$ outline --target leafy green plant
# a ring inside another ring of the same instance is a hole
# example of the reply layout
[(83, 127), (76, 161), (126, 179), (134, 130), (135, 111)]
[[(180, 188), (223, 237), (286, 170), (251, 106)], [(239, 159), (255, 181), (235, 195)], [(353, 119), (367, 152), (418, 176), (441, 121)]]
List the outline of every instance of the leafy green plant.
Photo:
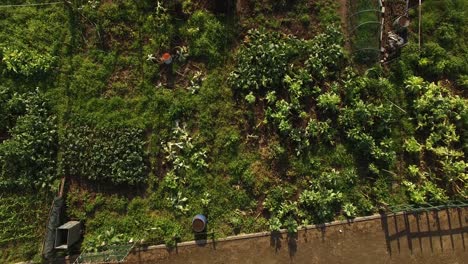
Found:
[(182, 192), (178, 191), (176, 195), (173, 195), (167, 199), (171, 202), (170, 203), (172, 208), (178, 213), (182, 214), (186, 214), (190, 209), (189, 205), (187, 204), (188, 200), (188, 198), (183, 196)]
[(298, 225), (299, 226), (296, 219), (294, 217), (290, 216), (288, 216), (285, 221), (284, 224), (285, 228), (287, 229), (288, 233), (292, 234), (297, 233), (298, 229)]
[(339, 105), (341, 101), (340, 97), (335, 93), (333, 92), (330, 92), (322, 94), (317, 98), (317, 106), (327, 111), (336, 112), (339, 110)]
[(352, 218), (356, 217), (357, 209), (358, 208), (351, 203), (345, 203), (343, 206), (343, 211), (344, 213), (347, 217)]
[(415, 184), (409, 181), (403, 181), (403, 185), (405, 186), (411, 202), (415, 204), (426, 204), (430, 202), (435, 203), (442, 203), (447, 201), (447, 197), (444, 191), (438, 187), (431, 181), (425, 181), (420, 185)]
[(0, 188), (40, 188), (49, 187), (56, 178), (56, 159), (58, 144), (58, 138), (56, 124), (56, 117), (52, 114), (45, 96), (37, 90), (21, 95), (17, 94), (10, 100), (19, 100), (14, 104), (18, 103), (24, 107), (24, 114), (18, 117), (15, 125), (10, 131), (12, 137), (0, 143)]
[(324, 33), (317, 35), (313, 40), (308, 48), (309, 56), (305, 63), (305, 67), (312, 75), (314, 79), (321, 81), (328, 77), (339, 69), (344, 60), (344, 54), (341, 45), (343, 41), (342, 35), (339, 29), (334, 26), (328, 26)]
[(339, 192), (335, 192), (332, 190), (325, 190), (327, 189), (318, 191), (312, 190), (306, 190), (302, 192), (299, 198), (300, 205), (312, 212), (312, 219), (316, 221), (313, 222), (321, 223), (333, 220), (336, 213), (336, 206), (341, 199), (342, 194)]
[(395, 158), (395, 153), (392, 149), (393, 140), (389, 137), (391, 127), (394, 120), (394, 113), (391, 105), (385, 104), (381, 104), (377, 105), (372, 103), (367, 103), (360, 99), (351, 105), (344, 108), (339, 118), (339, 123), (344, 129), (347, 138), (351, 144), (355, 147), (357, 151), (361, 152), (361, 156), (366, 156), (371, 157), (370, 161), (374, 160), (379, 162), (383, 166), (387, 166), (391, 165)]
[[(162, 142), (165, 164), (168, 170), (164, 177), (163, 186), (167, 191), (168, 189), (167, 198), (170, 207), (179, 214), (185, 214), (190, 210), (189, 199), (187, 196), (186, 187), (196, 183), (196, 180), (192, 179), (194, 173), (199, 173), (208, 167), (206, 151), (194, 143), (196, 138), (192, 137), (187, 130), (185, 124), (181, 127), (177, 121), (173, 130), (171, 139), (166, 142)], [(211, 200), (209, 196), (205, 196), (203, 199), (203, 206), (206, 208)]]
[(295, 39), (289, 39), (277, 32), (269, 32), (264, 29), (257, 29), (249, 31), (247, 36), (244, 40), (244, 44), (237, 53), (237, 65), (235, 70), (229, 75), (229, 81), (234, 89), (243, 90), (256, 90), (268, 88), (275, 88), (280, 86), (288, 67), (288, 61), (295, 55)]
[(9, 71), (26, 76), (26, 77), (38, 74), (44, 74), (50, 71), (52, 67), (55, 60), (54, 57), (48, 54), (41, 54), (33, 50), (18, 50), (7, 47), (2, 50), (3, 61)]
[[(423, 200), (417, 191), (419, 190), (423, 193), (430, 193), (434, 196), (436, 200), (443, 200), (445, 193), (439, 188), (445, 184), (444, 190), (450, 193), (463, 195), (466, 184), (466, 163), (464, 162), (465, 152), (461, 147), (460, 143), (465, 145), (465, 140), (460, 137), (464, 132), (468, 118), (468, 110), (466, 100), (456, 95), (452, 95), (448, 89), (439, 85), (425, 83), (422, 78), (412, 77), (406, 83), (406, 87), (410, 96), (415, 99), (412, 102), (412, 113), (415, 117), (417, 138), (411, 138), (406, 141), (406, 147), (408, 151), (418, 152), (422, 154), (430, 155), (438, 177), (433, 177), (430, 179), (424, 179), (425, 182), (414, 186), (410, 183), (406, 183), (408, 190), (415, 195), (410, 195), (415, 203), (419, 203)], [(425, 175), (431, 172), (422, 171), (417, 175)], [(419, 162), (424, 161), (425, 155), (419, 155), (424, 159)]]
[(405, 140), (405, 150), (411, 153), (419, 153), (421, 150), (422, 152), (422, 146), (417, 141), (414, 137), (410, 137), (410, 138)]
[(292, 202), (284, 201), (279, 207), (271, 211), (272, 215), (269, 223), (271, 231), (279, 231), (283, 227), (287, 229), (288, 233), (297, 233), (298, 226), (298, 222), (297, 222), (299, 211), (298, 212), (297, 202)]
[(278, 231), (282, 228), (286, 228), (289, 233), (296, 233), (298, 228), (298, 222), (300, 213), (299, 211), (298, 204), (295, 200), (294, 202), (289, 200), (293, 194), (293, 189), (287, 187), (275, 187), (268, 193), (267, 197), (264, 202), (264, 207), (269, 211), (271, 215), (269, 221), (269, 226), (271, 231)]
[(162, 143), (165, 155), (165, 159), (169, 166), (171, 166), (174, 173), (180, 173), (184, 171), (192, 168), (197, 169), (202, 169), (208, 167), (206, 160), (206, 150), (198, 148), (194, 143), (194, 138), (190, 136), (184, 124), (181, 128), (178, 121), (173, 129), (172, 140)]
[(134, 239), (126, 237), (124, 234), (117, 234), (113, 227), (94, 237), (88, 237), (82, 245), (83, 252), (98, 252), (106, 250), (110, 246), (114, 245), (118, 245), (131, 242)]
[(228, 220), (233, 229), (235, 234), (238, 234), (240, 231), (244, 223), (243, 216), (243, 212), (239, 210), (236, 210), (229, 216)]
[(145, 142), (143, 138), (141, 130), (132, 128), (116, 128), (112, 129), (96, 128), (85, 126), (70, 127), (65, 137), (63, 145), (67, 146), (64, 150), (62, 163), (66, 173), (75, 177), (84, 177), (92, 181), (107, 182), (111, 182), (115, 184), (126, 184), (133, 185), (141, 183), (145, 181), (147, 171), (144, 147)]
[(204, 79), (203, 77), (203, 73), (200, 71), (196, 71), (190, 79), (189, 84), (190, 85), (186, 88), (193, 94), (194, 94), (198, 92)]
[(355, 171), (350, 169), (341, 171), (333, 169), (329, 171), (325, 171), (313, 180), (311, 180), (308, 188), (300, 193), (299, 198), (299, 207), (307, 212), (304, 217), (310, 222), (317, 223), (322, 223), (333, 220), (342, 207), (344, 212), (349, 217), (348, 213), (356, 213), (359, 208), (353, 205), (344, 194), (349, 193), (349, 188), (355, 184), (357, 176)]
[(251, 104), (255, 103), (256, 99), (256, 98), (251, 91), (247, 96), (246, 94), (245, 100), (250, 104)]
[(269, 227), (270, 231), (277, 232), (281, 230), (282, 224), (280, 219), (276, 217), (271, 217), (269, 220)]

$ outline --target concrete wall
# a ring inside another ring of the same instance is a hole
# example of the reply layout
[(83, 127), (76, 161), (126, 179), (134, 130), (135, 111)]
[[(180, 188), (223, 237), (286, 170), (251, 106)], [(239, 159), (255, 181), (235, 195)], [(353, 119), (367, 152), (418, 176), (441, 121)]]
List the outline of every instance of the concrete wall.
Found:
[(127, 257), (127, 263), (240, 263), (244, 264), (253, 263), (305, 263), (309, 264), (320, 263), (396, 263), (400, 264), (407, 263), (461, 264), (468, 263), (468, 208), (461, 209), (448, 209), (439, 211), (415, 214), (379, 215), (356, 219), (353, 223), (343, 222), (336, 222), (322, 226), (312, 226), (299, 231), (296, 236), (289, 236), (285, 233), (272, 234), (268, 233), (261, 233), (232, 237), (215, 241), (196, 241), (181, 243), (174, 249), (170, 250), (163, 246), (157, 246), (135, 250)]

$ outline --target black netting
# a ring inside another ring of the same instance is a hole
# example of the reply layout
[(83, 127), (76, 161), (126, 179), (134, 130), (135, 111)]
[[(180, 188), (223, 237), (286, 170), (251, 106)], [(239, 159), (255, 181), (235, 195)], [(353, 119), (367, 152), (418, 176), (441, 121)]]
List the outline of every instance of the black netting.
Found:
[(44, 242), (43, 254), (46, 259), (52, 257), (54, 249), (55, 239), (55, 232), (56, 228), (60, 226), (63, 217), (63, 213), (64, 200), (60, 197), (56, 197), (53, 202), (53, 205), (49, 216), (49, 220), (47, 224), (46, 235)]

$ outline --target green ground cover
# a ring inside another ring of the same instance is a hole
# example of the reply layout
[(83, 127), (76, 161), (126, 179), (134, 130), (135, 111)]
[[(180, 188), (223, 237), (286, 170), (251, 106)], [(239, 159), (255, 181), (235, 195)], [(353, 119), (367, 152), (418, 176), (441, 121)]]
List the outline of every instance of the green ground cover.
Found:
[(0, 198), (0, 246), (2, 249), (0, 252), (0, 259), (5, 263), (10, 263), (20, 259), (29, 259), (37, 261), (41, 261), (39, 254), (42, 246), (42, 242), (45, 234), (45, 225), (48, 214), (49, 207), (52, 199), (52, 195), (40, 195), (29, 193), (14, 194), (2, 191)]
[[(402, 204), (443, 203), (450, 199), (466, 200), (468, 116), (466, 93), (466, 34), (453, 35), (467, 30), (464, 1), (425, 1), (425, 12), (435, 14), (424, 18), (424, 44), (420, 53), (414, 43), (403, 50), (401, 59), (385, 69), (377, 66), (359, 72), (343, 48), (344, 42), (334, 1), (271, 1), (246, 1), (238, 14), (232, 1), (135, 1), (128, 0), (96, 1), (74, 0), (68, 5), (0, 9), (0, 200), (1, 259), (9, 261), (39, 259), (40, 243), (51, 197), (60, 177), (66, 176), (66, 214), (69, 219), (81, 219), (86, 227), (83, 241), (74, 250), (95, 251), (108, 245), (132, 240), (147, 243), (165, 243), (171, 246), (177, 241), (194, 239), (190, 219), (199, 212), (209, 216), (208, 230), (213, 230), (216, 237), (284, 228), (294, 233), (299, 226), (371, 214), (389, 205)], [(30, 211), (25, 214), (8, 209), (13, 198)], [(38, 222), (13, 223), (9, 220), (20, 217), (32, 219), (29, 214), (37, 216)], [(159, 59), (167, 51), (174, 56), (170, 66), (160, 63)], [(447, 29), (435, 34), (435, 18), (440, 18)], [(32, 3), (12, 0), (4, 4)], [(16, 236), (7, 235), (15, 228)]]

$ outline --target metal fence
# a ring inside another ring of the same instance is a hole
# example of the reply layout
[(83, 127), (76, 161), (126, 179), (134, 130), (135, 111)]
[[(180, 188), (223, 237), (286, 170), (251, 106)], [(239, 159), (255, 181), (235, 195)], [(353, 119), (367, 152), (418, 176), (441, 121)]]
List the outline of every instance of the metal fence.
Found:
[(468, 207), (468, 201), (447, 201), (446, 203), (440, 204), (436, 204), (438, 205), (427, 203), (418, 205), (414, 205), (406, 204), (390, 206), (388, 209), (391, 213), (397, 213), (401, 212), (414, 213), (430, 211), (432, 211), (437, 210), (435, 211), (443, 210), (449, 208), (461, 208)]

